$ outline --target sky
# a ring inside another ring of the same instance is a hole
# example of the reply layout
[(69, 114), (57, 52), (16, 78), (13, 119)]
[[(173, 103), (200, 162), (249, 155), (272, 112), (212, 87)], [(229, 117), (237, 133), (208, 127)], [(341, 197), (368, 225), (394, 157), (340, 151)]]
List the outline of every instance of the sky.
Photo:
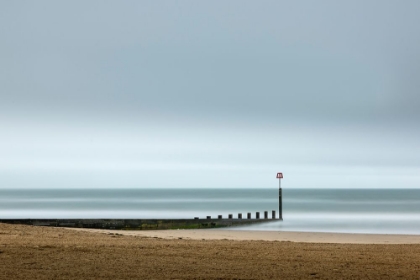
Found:
[(0, 188), (277, 188), (276, 172), (284, 172), (283, 188), (418, 188), (420, 184), (420, 34), (419, 1), (198, 1), (0, 1)]

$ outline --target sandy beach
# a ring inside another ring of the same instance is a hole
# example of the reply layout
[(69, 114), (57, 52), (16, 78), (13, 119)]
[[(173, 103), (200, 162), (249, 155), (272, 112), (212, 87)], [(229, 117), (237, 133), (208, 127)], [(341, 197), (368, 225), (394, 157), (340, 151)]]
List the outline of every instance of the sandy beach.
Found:
[(420, 236), (388, 235), (370, 235), (280, 232), (256, 232), (233, 230), (194, 230), (136, 231), (80, 230), (69, 229), (0, 224), (0, 279), (282, 279), (306, 279), (310, 278), (327, 279), (418, 279), (420, 275)]
[(300, 232), (268, 231), (253, 231), (229, 229), (227, 230), (213, 229), (191, 230), (161, 230), (139, 231), (98, 230), (91, 229), (68, 228), (71, 230), (85, 231), (90, 232), (119, 234), (127, 236), (137, 236), (170, 239), (174, 239), (209, 240), (227, 240), (258, 241), (286, 241), (308, 243), (325, 243), (348, 244), (420, 244), (420, 235), (406, 235), (384, 234), (359, 234), (337, 233)]

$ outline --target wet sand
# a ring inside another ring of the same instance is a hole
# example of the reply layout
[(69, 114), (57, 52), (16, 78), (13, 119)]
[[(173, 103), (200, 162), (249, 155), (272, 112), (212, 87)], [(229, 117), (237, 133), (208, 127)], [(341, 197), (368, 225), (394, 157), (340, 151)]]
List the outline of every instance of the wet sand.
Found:
[(140, 231), (97, 230), (93, 229), (79, 229), (73, 228), (72, 230), (84, 231), (102, 233), (117, 233), (130, 236), (157, 237), (167, 239), (176, 239), (181, 238), (185, 239), (200, 240), (204, 239), (209, 240), (246, 240), (250, 241), (254, 240), (267, 241), (285, 241), (310, 243), (365, 244), (420, 244), (420, 235), (403, 235), (381, 234), (358, 234), (336, 233), (299, 232), (260, 231), (253, 231), (229, 229), (227, 230), (213, 229), (191, 230), (162, 230)]
[[(328, 234), (257, 232), (214, 230), (194, 231), (183, 230), (139, 232), (117, 231), (82, 231), (59, 228), (55, 228), (0, 224), (0, 279), (283, 279), (420, 279), (420, 243), (417, 236), (382, 236), (365, 235), (361, 236)], [(388, 243), (398, 244), (371, 244), (369, 243)]]

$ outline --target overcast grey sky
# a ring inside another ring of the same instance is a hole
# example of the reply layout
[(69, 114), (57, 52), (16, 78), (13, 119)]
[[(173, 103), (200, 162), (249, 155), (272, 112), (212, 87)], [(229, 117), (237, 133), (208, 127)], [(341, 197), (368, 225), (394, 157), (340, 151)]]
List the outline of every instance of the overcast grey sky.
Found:
[(0, 1), (0, 187), (270, 187), (276, 185), (274, 176), (277, 171), (285, 172), (284, 187), (420, 187), (420, 16), (420, 1), (164, 1)]

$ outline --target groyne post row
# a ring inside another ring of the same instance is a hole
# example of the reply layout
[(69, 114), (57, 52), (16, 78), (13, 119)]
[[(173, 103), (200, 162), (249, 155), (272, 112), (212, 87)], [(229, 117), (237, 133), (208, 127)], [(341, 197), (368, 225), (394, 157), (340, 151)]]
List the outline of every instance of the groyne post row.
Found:
[[(273, 210), (272, 211), (271, 219), (276, 219), (276, 212), (277, 211)], [(269, 219), (269, 213), (268, 211), (264, 211), (264, 219)], [(255, 215), (255, 219), (259, 220), (260, 218), (260, 212), (256, 212)], [(243, 218), (242, 213), (238, 213), (237, 218), (239, 220), (241, 220)], [(248, 212), (247, 215), (247, 219), (250, 220), (252, 219), (252, 216), (250, 212)], [(231, 220), (233, 219), (233, 214), (228, 214), (228, 219)], [(220, 220), (223, 219), (223, 215), (218, 215), (217, 218), (218, 219)], [(207, 221), (208, 220), (210, 220), (213, 218), (210, 216), (206, 216)], [(195, 217), (194, 219), (199, 219), (199, 217)]]

